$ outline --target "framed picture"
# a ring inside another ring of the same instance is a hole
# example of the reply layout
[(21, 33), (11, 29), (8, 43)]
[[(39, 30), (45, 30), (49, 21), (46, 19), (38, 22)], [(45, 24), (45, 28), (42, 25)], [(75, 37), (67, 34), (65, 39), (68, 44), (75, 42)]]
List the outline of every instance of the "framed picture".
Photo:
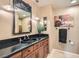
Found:
[(73, 27), (73, 22), (74, 20), (72, 16), (68, 14), (64, 15), (62, 15), (54, 16), (54, 26), (57, 27)]

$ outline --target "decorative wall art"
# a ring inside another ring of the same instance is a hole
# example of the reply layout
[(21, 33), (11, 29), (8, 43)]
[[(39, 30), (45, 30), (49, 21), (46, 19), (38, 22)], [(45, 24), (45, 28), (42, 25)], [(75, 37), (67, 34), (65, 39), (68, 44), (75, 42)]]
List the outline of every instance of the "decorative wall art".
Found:
[(54, 16), (54, 26), (57, 27), (73, 27), (73, 21), (74, 21), (73, 17), (69, 14), (64, 14), (66, 15), (62, 15)]

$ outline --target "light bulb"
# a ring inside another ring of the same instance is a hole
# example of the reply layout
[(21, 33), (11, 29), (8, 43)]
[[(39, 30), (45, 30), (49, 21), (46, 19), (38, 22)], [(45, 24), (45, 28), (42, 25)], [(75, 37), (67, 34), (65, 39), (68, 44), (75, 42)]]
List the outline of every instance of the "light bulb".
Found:
[(71, 0), (71, 4), (73, 4), (77, 2), (77, 0)]

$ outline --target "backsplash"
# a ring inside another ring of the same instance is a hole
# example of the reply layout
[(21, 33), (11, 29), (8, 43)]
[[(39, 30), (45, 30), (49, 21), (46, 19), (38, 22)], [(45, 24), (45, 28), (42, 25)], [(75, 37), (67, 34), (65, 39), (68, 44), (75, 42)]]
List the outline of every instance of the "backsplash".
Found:
[(19, 37), (13, 38), (2, 40), (0, 40), (0, 49), (1, 49), (15, 45), (19, 43), (21, 37), (22, 41), (24, 38), (25, 37), (26, 39), (28, 39), (28, 37), (33, 38), (38, 38), (47, 36), (48, 38), (48, 34), (32, 34), (34, 35), (30, 35), (27, 37), (26, 35), (26, 38), (25, 36)]

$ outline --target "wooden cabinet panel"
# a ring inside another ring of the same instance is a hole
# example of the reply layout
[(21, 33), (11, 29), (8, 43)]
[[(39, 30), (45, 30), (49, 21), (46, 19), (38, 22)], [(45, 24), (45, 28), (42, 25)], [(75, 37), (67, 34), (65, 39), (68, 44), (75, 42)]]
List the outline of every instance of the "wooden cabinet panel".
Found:
[(40, 49), (40, 43), (38, 43), (34, 45), (34, 50), (38, 49), (39, 47)]
[(44, 56), (44, 54), (43, 47), (40, 47), (39, 50), (39, 58), (43, 58)]
[[(48, 45), (48, 39), (47, 39), (45, 40), (44, 40), (40, 42), (39, 41), (39, 45), (37, 44), (39, 47), (40, 45), (40, 47), (36, 49), (35, 56), (37, 58), (46, 58), (48, 54), (49, 49), (47, 48), (49, 48)], [(37, 47), (35, 43), (34, 48), (36, 48)]]
[(39, 50), (36, 50), (35, 53), (35, 58), (39, 58)]
[(33, 51), (33, 46), (32, 46), (28, 48), (27, 48), (22, 51), (22, 54), (23, 58), (32, 53)]
[(43, 48), (43, 58), (46, 58), (49, 52), (49, 49), (48, 42), (49, 44), (48, 39), (45, 40), (44, 39), (41, 43), (41, 44)]
[(43, 46), (43, 41), (40, 42), (40, 47)]
[[(35, 54), (35, 58), (46, 58), (48, 54), (49, 51), (48, 40), (47, 38), (46, 40), (44, 40), (40, 42), (39, 41), (39, 45), (37, 44), (34, 45), (35, 50), (36, 48)], [(37, 46), (40, 46), (38, 49)]]
[(19, 52), (11, 56), (11, 58), (21, 58), (22, 56), (21, 57), (21, 52)]
[(44, 53), (43, 51), (44, 55), (44, 58), (46, 58), (49, 52), (49, 48), (48, 45), (45, 45), (43, 48)]
[(44, 40), (44, 45), (48, 45), (48, 40)]
[(15, 54), (10, 57), (13, 58), (46, 58), (49, 52), (49, 46), (48, 42), (49, 44), (48, 39), (47, 39), (45, 40), (44, 40), (38, 43), (34, 44), (34, 45), (27, 48), (23, 50), (22, 51)]
[(35, 58), (35, 52), (32, 53), (25, 57), (26, 58)]
[(43, 40), (41, 46), (43, 46), (45, 42), (45, 40)]
[(42, 46), (48, 44), (48, 39), (41, 41), (40, 44)]

